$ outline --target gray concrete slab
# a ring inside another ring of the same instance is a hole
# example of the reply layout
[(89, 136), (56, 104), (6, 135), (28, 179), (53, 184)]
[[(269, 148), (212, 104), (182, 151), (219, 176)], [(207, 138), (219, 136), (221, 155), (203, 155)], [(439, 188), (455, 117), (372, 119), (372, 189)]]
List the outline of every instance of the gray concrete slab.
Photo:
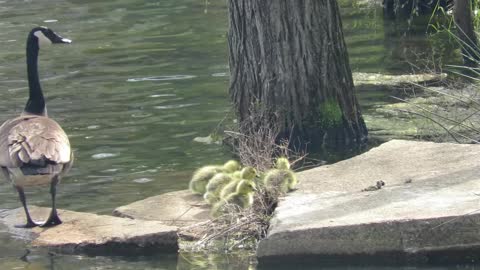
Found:
[[(64, 223), (53, 227), (45, 228), (36, 227), (31, 229), (15, 228), (14, 225), (25, 223), (25, 218), (23, 208), (20, 208), (1, 212), (0, 223), (4, 224), (15, 237), (28, 241), (32, 247), (45, 248), (64, 253), (111, 254), (143, 254), (153, 252), (177, 252), (178, 244), (177, 227), (169, 226), (157, 221), (135, 220), (109, 216), (63, 210), (59, 209), (59, 215)], [(30, 211), (33, 217), (44, 217), (48, 215), (49, 209), (31, 206)]]
[(210, 218), (210, 206), (204, 202), (203, 197), (192, 193), (188, 190), (182, 190), (163, 194), (156, 196), (150, 197), (143, 200), (137, 201), (127, 205), (116, 208), (113, 212), (114, 216), (131, 218), (132, 219), (155, 220), (171, 226), (175, 226), (182, 227), (197, 224), (201, 222), (208, 221)]
[[(260, 261), (302, 256), (350, 256), (384, 254), (426, 254), (431, 251), (440, 252), (451, 250), (461, 250), (476, 249), (480, 246), (480, 197), (475, 193), (480, 191), (480, 145), (443, 144), (393, 140), (351, 159), (299, 173), (300, 184), (297, 191), (289, 194), (281, 201), (275, 211), (267, 238), (260, 242), (257, 252)], [(381, 180), (385, 182), (385, 187), (376, 191), (361, 191)]]

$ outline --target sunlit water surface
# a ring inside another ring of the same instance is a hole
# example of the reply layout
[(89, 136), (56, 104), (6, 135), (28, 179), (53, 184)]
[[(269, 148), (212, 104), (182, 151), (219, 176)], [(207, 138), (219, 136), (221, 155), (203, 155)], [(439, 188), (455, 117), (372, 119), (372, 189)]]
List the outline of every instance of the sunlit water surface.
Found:
[[(46, 48), (40, 52), (40, 73), (47, 100), (49, 115), (58, 121), (69, 135), (75, 154), (75, 164), (69, 175), (60, 185), (58, 197), (58, 208), (104, 214), (110, 214), (114, 208), (150, 196), (186, 188), (190, 174), (196, 167), (208, 163), (220, 163), (232, 156), (229, 151), (215, 144), (208, 145), (194, 142), (193, 138), (206, 136), (214, 130), (219, 122), (231, 113), (227, 92), (228, 84), (228, 69), (226, 35), (228, 25), (225, 1), (213, 1), (209, 4), (200, 0), (171, 0), (157, 1), (123, 0), (96, 1), (90, 0), (42, 0), (36, 1), (0, 0), (0, 97), (1, 122), (22, 112), (27, 96), (27, 87), (25, 61), (25, 40), (28, 32), (33, 26), (44, 25), (73, 40), (71, 45)], [(398, 40), (402, 38), (408, 48), (416, 48), (423, 52), (428, 45), (423, 36), (389, 36), (389, 26), (382, 21), (381, 10), (374, 8), (359, 8), (346, 0), (343, 9), (345, 34), (350, 53), (352, 70), (366, 72), (400, 72), (409, 70), (404, 54), (405, 49)], [(25, 243), (12, 238), (0, 227), (0, 269), (180, 269), (196, 268), (182, 255), (160, 255), (152, 257), (96, 257), (56, 255), (35, 251), (27, 257), (28, 262), (19, 259), (25, 252)], [(0, 210), (20, 207), (17, 196), (9, 184), (1, 182), (0, 187)], [(250, 260), (217, 256), (212, 262), (220, 269), (246, 269)], [(48, 206), (50, 198), (38, 192), (28, 193), (29, 204)], [(359, 94), (364, 109), (376, 102), (385, 102), (385, 95), (365, 95)], [(197, 268), (211, 269), (212, 259), (207, 257)]]

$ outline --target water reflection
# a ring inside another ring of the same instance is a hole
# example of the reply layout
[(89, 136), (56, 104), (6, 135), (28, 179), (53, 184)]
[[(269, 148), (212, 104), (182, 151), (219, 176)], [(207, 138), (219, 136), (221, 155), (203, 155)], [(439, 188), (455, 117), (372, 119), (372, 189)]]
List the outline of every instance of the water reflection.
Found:
[(388, 20), (384, 18), (381, 1), (370, 1), (366, 4), (361, 1), (347, 1), (339, 0), (343, 7), (342, 17), (345, 37), (348, 49), (350, 62), (353, 71), (368, 72), (383, 72), (393, 74), (400, 74), (421, 68), (432, 68), (440, 63), (445, 64), (460, 63), (462, 57), (454, 51), (455, 45), (445, 36), (441, 37), (427, 38), (428, 26), (431, 21), (429, 16), (414, 16), (409, 19)]
[(74, 255), (63, 255), (51, 253), (44, 253), (46, 254), (37, 253), (33, 254), (31, 253), (24, 258), (18, 257), (19, 258), (13, 257), (6, 258), (1, 261), (2, 269), (17, 269), (40, 270), (56, 270), (83, 269), (89, 270), (110, 269), (126, 270), (149, 269), (177, 269), (177, 255), (173, 254), (169, 255), (145, 256), (135, 257), (119, 257), (115, 256), (111, 257), (97, 256), (93, 257)]
[[(94, 1), (80, 0), (76, 1), (52, 0), (38, 2), (7, 0), (0, 3), (0, 84), (2, 88), (0, 103), (4, 119), (20, 113), (25, 103), (27, 90), (24, 44), (27, 32), (35, 25), (46, 25), (76, 42), (67, 49), (46, 49), (41, 51), (39, 67), (50, 116), (58, 121), (69, 134), (76, 158), (76, 163), (69, 176), (59, 186), (58, 207), (74, 210), (108, 214), (116, 207), (150, 196), (185, 188), (192, 170), (207, 162), (219, 163), (232, 156), (218, 145), (209, 146), (193, 142), (197, 134), (208, 135), (229, 109), (226, 93), (227, 78), (211, 79), (210, 73), (226, 71), (226, 52), (224, 36), (227, 25), (224, 3), (210, 5), (208, 17), (203, 12), (204, 7), (196, 1), (140, 1), (130, 0)], [(126, 263), (118, 258), (55, 256), (54, 262), (55, 269), (97, 269), (105, 268), (144, 269), (175, 268), (177, 258), (155, 258)], [(21, 242), (11, 245), (7, 232), (0, 232), (0, 269), (32, 269), (40, 267), (49, 269), (49, 256), (40, 254), (30, 256), (30, 265), (17, 260), (26, 243)], [(17, 198), (10, 185), (0, 181), (0, 208), (15, 208), (20, 206)], [(48, 197), (33, 189), (29, 195), (31, 204), (48, 206)]]
[(191, 269), (200, 270), (208, 269), (215, 270), (222, 270), (245, 269), (243, 270), (251, 269), (255, 269), (255, 259), (250, 255), (244, 253), (222, 254), (189, 253), (180, 254), (178, 258), (177, 270), (187, 270)]

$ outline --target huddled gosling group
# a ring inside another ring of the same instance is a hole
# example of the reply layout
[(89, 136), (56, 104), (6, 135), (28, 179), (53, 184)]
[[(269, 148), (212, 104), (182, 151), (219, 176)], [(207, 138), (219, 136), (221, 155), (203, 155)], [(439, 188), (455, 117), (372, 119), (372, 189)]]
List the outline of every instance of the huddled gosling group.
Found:
[[(240, 163), (234, 160), (230, 160), (223, 165), (208, 165), (200, 168), (195, 171), (189, 184), (189, 188), (192, 193), (202, 195), (206, 203), (212, 205), (212, 216), (216, 217), (225, 212), (230, 205), (240, 209), (246, 209), (252, 206), (254, 199), (254, 194), (258, 186), (263, 186), (269, 192), (273, 192), (280, 194), (294, 190), (298, 182), (294, 173), (290, 168), (290, 164), (287, 158), (281, 157), (276, 160), (274, 168), (264, 173), (259, 174), (255, 168), (248, 166), (242, 167)], [(263, 174), (263, 178), (258, 176)]]

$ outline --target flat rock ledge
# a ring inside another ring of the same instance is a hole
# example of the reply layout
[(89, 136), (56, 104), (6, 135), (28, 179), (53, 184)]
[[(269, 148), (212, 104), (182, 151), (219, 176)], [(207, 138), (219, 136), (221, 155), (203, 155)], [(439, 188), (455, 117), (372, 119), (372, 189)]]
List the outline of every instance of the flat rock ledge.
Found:
[[(59, 215), (64, 223), (60, 225), (48, 228), (23, 229), (14, 227), (15, 224), (22, 224), (25, 220), (23, 208), (19, 208), (1, 212), (0, 220), (14, 236), (30, 242), (32, 247), (46, 248), (53, 251), (64, 253), (83, 253), (95, 255), (102, 254), (142, 254), (158, 252), (178, 252), (178, 244), (177, 227), (169, 226), (157, 221), (134, 220), (110, 216), (87, 213), (59, 210)], [(33, 217), (44, 217), (48, 215), (49, 209), (31, 206), (30, 211)]]
[(210, 206), (204, 202), (202, 196), (193, 194), (188, 190), (181, 190), (147, 198), (143, 200), (134, 202), (128, 205), (122, 206), (117, 208), (113, 211), (113, 215), (115, 216), (133, 219), (148, 220), (157, 221), (163, 224), (171, 226), (175, 226), (179, 228), (179, 234), (186, 240), (192, 240), (200, 238), (195, 229), (195, 226), (210, 220)]
[[(472, 262), (480, 258), (480, 195), (480, 149), (480, 145), (471, 145), (393, 140), (353, 158), (299, 173), (300, 182), (298, 190), (287, 195), (280, 203), (275, 211), (267, 237), (258, 244), (257, 256), (261, 265), (307, 262), (319, 263), (331, 260), (342, 263), (364, 262), (369, 264), (414, 263)], [(362, 191), (378, 181), (386, 183), (380, 190)]]

